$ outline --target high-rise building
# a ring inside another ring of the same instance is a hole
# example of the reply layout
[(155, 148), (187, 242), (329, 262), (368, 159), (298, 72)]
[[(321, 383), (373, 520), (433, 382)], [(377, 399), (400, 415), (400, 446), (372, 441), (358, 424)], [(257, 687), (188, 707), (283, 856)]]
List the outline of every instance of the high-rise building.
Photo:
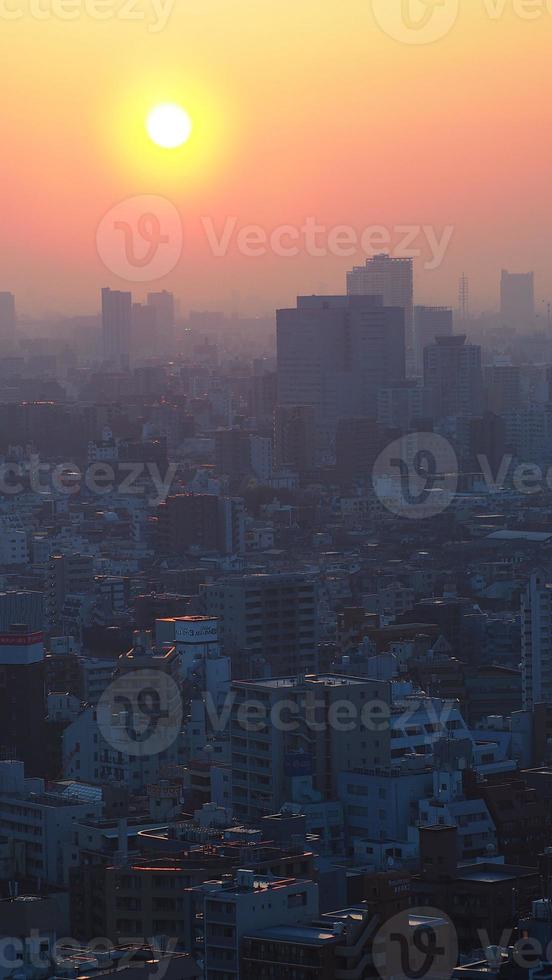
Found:
[[(316, 674), (281, 677), (255, 681), (233, 681), (231, 687), (233, 693), (230, 721), (232, 757), (232, 797), (234, 813), (240, 818), (250, 820), (277, 812), (291, 796), (293, 780), (299, 775), (312, 777), (313, 786), (326, 800), (337, 797), (340, 772), (362, 768), (376, 768), (384, 757), (379, 746), (388, 743), (387, 732), (370, 730), (370, 724), (365, 725), (371, 710), (384, 714), (390, 706), (390, 684), (375, 680), (331, 674)], [(332, 719), (346, 702), (349, 711), (348, 724), (333, 724)], [(251, 727), (251, 706), (256, 704), (259, 710)]]
[(147, 295), (147, 306), (155, 311), (159, 343), (161, 344), (162, 349), (171, 344), (174, 340), (175, 312), (175, 304), (174, 295), (166, 290), (158, 292), (152, 292)]
[(432, 414), (435, 419), (447, 417), (477, 417), (481, 415), (483, 404), (483, 387), (481, 357), (481, 347), (471, 344), (467, 344), (465, 335), (437, 337), (435, 342), (424, 349), (424, 386), (430, 390), (432, 405)]
[(13, 294), (9, 292), (0, 292), (0, 353), (10, 353), (15, 347), (17, 319), (16, 315), (15, 298)]
[(365, 481), (369, 480), (375, 462), (385, 443), (385, 430), (375, 419), (360, 418), (354, 419), (341, 420), (338, 426), (336, 440), (336, 475), (338, 480), (343, 483), (350, 483), (356, 480)]
[(234, 676), (255, 677), (255, 662), (263, 662), (273, 676), (316, 670), (318, 635), (318, 628), (316, 612), (316, 585), (307, 575), (300, 573), (278, 573), (240, 576), (224, 579), (200, 589), (201, 607), (204, 614), (218, 617), (220, 621), (220, 634), (225, 650), (238, 660)]
[(277, 467), (289, 466), (299, 473), (305, 473), (313, 470), (315, 466), (315, 411), (313, 405), (292, 405), (284, 406), (278, 405), (275, 410), (274, 417), (274, 436), (275, 458)]
[(145, 356), (159, 352), (159, 340), (158, 333), (157, 312), (155, 308), (151, 306), (138, 303), (132, 303), (132, 349), (134, 357), (141, 356)]
[(380, 389), (378, 393), (378, 407), (377, 418), (379, 423), (386, 428), (406, 432), (424, 425), (431, 417), (431, 403), (430, 394), (425, 387), (416, 380), (410, 380), (398, 385)]
[(414, 346), (416, 357), (416, 370), (423, 370), (423, 352), (426, 346), (435, 343), (437, 336), (451, 336), (453, 332), (453, 312), (451, 308), (444, 307), (414, 306)]
[(522, 406), (522, 393), (521, 370), (519, 365), (491, 365), (485, 369), (485, 385), (486, 401), (488, 410), (499, 415), (505, 413), (519, 410)]
[(25, 624), (11, 626), (7, 632), (0, 634), (0, 748), (4, 758), (17, 759), (24, 763), (29, 776), (44, 776), (46, 764), (45, 743), (46, 743), (44, 674), (44, 653), (43, 636), (42, 632), (32, 632)]
[(551, 628), (552, 618), (552, 583), (547, 582), (543, 573), (539, 572), (532, 575), (521, 600), (522, 628), (522, 686), (523, 708), (532, 711), (539, 702), (552, 707), (552, 632)]
[(534, 273), (516, 274), (503, 270), (501, 277), (501, 316), (506, 323), (514, 327), (531, 326), (534, 322), (535, 316)]
[(355, 267), (347, 275), (347, 291), (349, 295), (382, 296), (384, 305), (390, 307), (401, 307), (405, 312), (405, 335), (407, 348), (412, 350), (413, 344), (413, 260), (409, 258), (394, 258), (384, 252), (367, 259), (364, 266)]
[(104, 360), (108, 368), (117, 371), (128, 368), (130, 360), (132, 317), (132, 296), (130, 292), (115, 291), (105, 287), (102, 291), (102, 320), (103, 352)]
[(277, 316), (278, 379), (278, 406), (313, 406), (315, 418), (315, 449), (323, 461), (326, 454), (334, 452), (337, 426), (340, 419), (364, 417), (376, 418), (378, 388), (405, 380), (404, 310), (397, 307), (384, 306), (381, 296), (350, 295), (298, 297), (296, 309), (279, 310)]

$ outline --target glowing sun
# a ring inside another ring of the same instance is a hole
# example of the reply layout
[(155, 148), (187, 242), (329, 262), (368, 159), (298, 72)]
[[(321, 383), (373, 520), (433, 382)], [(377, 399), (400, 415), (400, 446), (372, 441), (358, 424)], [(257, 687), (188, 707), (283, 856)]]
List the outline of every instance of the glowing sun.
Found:
[(146, 125), (147, 131), (152, 141), (157, 145), (166, 149), (175, 149), (186, 143), (192, 133), (192, 121), (185, 109), (178, 105), (169, 103), (159, 105), (152, 109), (147, 118)]

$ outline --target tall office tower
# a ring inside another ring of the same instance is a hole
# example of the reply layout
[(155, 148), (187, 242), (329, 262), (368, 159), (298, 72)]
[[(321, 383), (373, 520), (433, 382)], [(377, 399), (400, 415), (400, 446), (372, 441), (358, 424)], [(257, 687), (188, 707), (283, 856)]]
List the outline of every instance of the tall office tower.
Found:
[[(254, 661), (264, 660), (272, 676), (282, 676), (289, 673), (296, 674), (315, 670), (317, 660), (318, 626), (316, 612), (316, 584), (304, 573), (278, 573), (249, 575), (220, 580), (212, 585), (200, 586), (201, 611), (206, 615), (219, 617), (220, 623), (220, 635), (225, 651), (233, 658), (233, 676), (255, 677)], [(241, 662), (235, 663), (237, 653)]]
[(402, 307), (405, 312), (405, 337), (407, 350), (413, 349), (413, 260), (409, 258), (394, 258), (385, 253), (376, 255), (366, 260), (365, 266), (355, 267), (347, 275), (347, 291), (349, 295), (382, 296), (384, 305), (390, 307)]
[(465, 334), (445, 337), (438, 337), (435, 343), (425, 348), (424, 355), (424, 386), (429, 389), (432, 403), (432, 414), (435, 419), (447, 417), (477, 417), (481, 415), (483, 404), (483, 385), (481, 361), (481, 347), (467, 343)]
[(409, 380), (400, 385), (387, 388), (381, 388), (378, 393), (378, 404), (377, 419), (382, 427), (408, 432), (416, 427), (420, 431), (420, 426), (427, 425), (432, 416), (430, 394), (424, 385), (415, 380)]
[(538, 703), (552, 704), (552, 584), (546, 581), (543, 573), (537, 572), (531, 576), (524, 595), (521, 600), (522, 630), (522, 692), (524, 709), (533, 710)]
[(248, 407), (249, 413), (255, 420), (257, 426), (267, 430), (272, 426), (274, 410), (277, 397), (277, 376), (275, 371), (263, 370), (262, 363), (257, 361), (255, 365), (255, 373), (251, 381), (251, 385), (248, 395)]
[(518, 410), (522, 407), (522, 395), (521, 370), (518, 365), (491, 365), (484, 370), (487, 407), (489, 411), (499, 415)]
[(297, 308), (277, 311), (278, 404), (283, 407), (306, 405), (313, 406), (315, 417), (315, 444), (318, 460), (323, 460), (334, 453), (337, 425), (340, 419), (364, 417), (376, 418), (378, 388), (405, 380), (404, 310), (397, 307), (385, 307), (380, 296), (298, 296)]
[(423, 352), (426, 346), (434, 343), (437, 337), (451, 336), (453, 332), (453, 312), (451, 308), (443, 307), (415, 306), (414, 311), (414, 346), (416, 358), (416, 367), (418, 372), (423, 371)]
[(244, 429), (235, 427), (218, 429), (215, 433), (215, 460), (218, 473), (227, 476), (236, 482), (251, 472), (250, 447), (250, 433)]
[(44, 662), (43, 633), (31, 631), (27, 625), (14, 625), (0, 635), (0, 748), (4, 758), (16, 759), (24, 763), (27, 776), (45, 776), (46, 759), (45, 755), (46, 733), (45, 721)]
[(130, 358), (132, 319), (132, 297), (130, 292), (115, 291), (105, 287), (102, 291), (102, 313), (103, 353), (107, 368), (116, 371), (125, 370), (129, 367)]
[(276, 466), (280, 468), (288, 466), (299, 473), (306, 473), (313, 470), (315, 466), (315, 411), (312, 405), (276, 406), (274, 417), (274, 441)]
[(164, 290), (162, 291), (149, 293), (147, 297), (147, 306), (155, 310), (159, 341), (163, 349), (174, 342), (175, 312), (175, 304), (174, 295), (168, 291)]
[(17, 319), (16, 315), (15, 298), (13, 294), (9, 292), (0, 292), (0, 353), (8, 353), (12, 352), (15, 346)]
[(139, 303), (132, 303), (132, 322), (131, 329), (133, 358), (146, 357), (154, 353), (159, 354), (159, 335), (157, 319), (157, 313), (156, 308)]
[(501, 277), (501, 315), (505, 323), (513, 327), (533, 326), (535, 316), (534, 273), (516, 274), (503, 270)]
[(383, 428), (375, 419), (360, 418), (343, 420), (338, 425), (336, 440), (336, 478), (341, 483), (350, 483), (356, 480), (363, 481), (368, 481), (371, 476), (374, 464), (385, 443), (385, 433)]
[(476, 472), (480, 469), (481, 457), (485, 460), (493, 473), (498, 473), (506, 452), (506, 425), (504, 419), (492, 412), (486, 411), (481, 418), (469, 420), (469, 446), (470, 460)]

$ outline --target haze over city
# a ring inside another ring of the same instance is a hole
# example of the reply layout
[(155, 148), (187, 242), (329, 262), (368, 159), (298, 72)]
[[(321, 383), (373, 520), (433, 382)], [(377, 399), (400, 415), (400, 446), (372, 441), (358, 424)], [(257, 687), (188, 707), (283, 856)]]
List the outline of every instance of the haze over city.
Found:
[(3, 80), (0, 251), (0, 980), (377, 980), (552, 980), (552, 319), (550, 154), (552, 0), (0, 0), (0, 76)]
[[(234, 237), (225, 257), (214, 257), (202, 217), (221, 235), (228, 219), (236, 218), (236, 229), (256, 225), (268, 233), (282, 225), (300, 228), (309, 216), (328, 231), (342, 224), (358, 231), (374, 225), (388, 230), (390, 250), (401, 245), (401, 226), (430, 226), (438, 239), (449, 226), (454, 230), (443, 261), (429, 273), (423, 266), (430, 253), (424, 240), (413, 244), (423, 252), (415, 265), (421, 300), (456, 305), (458, 279), (464, 271), (470, 278), (473, 309), (493, 311), (498, 307), (497, 280), (501, 267), (536, 272), (539, 302), (550, 300), (550, 205), (547, 193), (550, 167), (550, 47), (552, 15), (546, 4), (491, 0), (463, 1), (449, 30), (430, 43), (403, 43), (379, 9), (365, 0), (336, 4), (307, 0), (260, 4), (250, 0), (140, 3), (6, 0), (1, 10), (0, 54), (4, 84), (4, 131), (10, 147), (0, 160), (3, 212), (2, 285), (18, 293), (23, 315), (95, 313), (100, 285), (122, 286), (97, 255), (96, 232), (103, 215), (120, 202), (137, 194), (160, 195), (175, 204), (185, 230), (182, 256), (162, 284), (175, 292), (184, 309), (210, 307), (261, 313), (291, 302), (299, 292), (340, 292), (347, 268), (365, 260), (361, 248), (347, 257), (307, 254), (303, 241), (293, 259), (268, 252), (256, 258), (241, 254)], [(168, 153), (152, 145), (143, 122), (153, 105), (168, 102), (183, 104), (193, 118), (193, 139), (180, 151)], [(413, 0), (413, 17), (426, 7)]]

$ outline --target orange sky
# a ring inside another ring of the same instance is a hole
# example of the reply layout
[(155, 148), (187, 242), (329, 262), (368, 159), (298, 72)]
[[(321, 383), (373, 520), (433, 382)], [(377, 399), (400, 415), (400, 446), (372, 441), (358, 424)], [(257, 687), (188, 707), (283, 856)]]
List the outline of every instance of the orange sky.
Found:
[[(210, 250), (205, 221), (219, 231), (233, 217), (237, 231), (254, 224), (269, 234), (281, 224), (299, 229), (309, 215), (325, 228), (384, 226), (395, 245), (399, 226), (429, 226), (439, 238), (447, 225), (454, 229), (443, 260), (432, 272), (423, 269), (431, 257), (425, 245), (417, 266), (418, 300), (456, 303), (458, 277), (464, 270), (470, 277), (474, 309), (496, 307), (500, 266), (519, 271), (535, 268), (539, 299), (552, 298), (549, 268), (552, 81), (549, 64), (552, 29), (552, 2), (530, 0), (444, 0), (461, 8), (452, 29), (431, 43), (410, 44), (393, 37), (369, 0), (177, 0), (164, 27), (158, 13), (171, 0), (0, 0), (0, 71), (3, 76), (3, 132), (0, 172), (3, 194), (0, 289), (14, 290), (22, 313), (97, 311), (99, 287), (131, 288), (139, 299), (151, 288), (173, 288), (184, 308), (240, 308), (244, 314), (290, 304), (297, 292), (342, 291), (346, 269), (365, 260), (361, 248), (353, 257), (307, 255), (301, 237), (294, 258), (274, 254), (269, 247), (261, 258), (241, 254), (233, 239), (226, 255), (217, 258)], [(105, 267), (97, 251), (96, 233), (101, 220), (114, 205), (136, 195), (158, 195), (176, 206), (185, 232), (182, 254), (175, 268), (161, 280), (133, 282)], [(151, 106), (164, 101), (180, 101), (192, 114), (195, 134), (182, 151), (160, 151), (149, 143), (142, 123)], [(410, 0), (413, 15), (423, 14), (422, 0)], [(391, 10), (403, 0), (385, 0)]]

